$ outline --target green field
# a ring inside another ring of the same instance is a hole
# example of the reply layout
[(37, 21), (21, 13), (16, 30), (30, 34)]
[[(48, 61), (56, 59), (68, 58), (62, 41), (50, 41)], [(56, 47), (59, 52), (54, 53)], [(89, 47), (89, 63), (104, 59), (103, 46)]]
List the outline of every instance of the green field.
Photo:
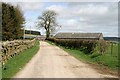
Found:
[[(109, 47), (106, 52), (105, 52), (103, 56), (102, 55), (99, 51), (98, 53), (98, 50), (95, 51), (91, 54), (87, 54), (83, 53), (86, 51), (82, 51), (79, 49), (66, 48), (63, 46), (57, 45), (59, 47), (65, 51), (69, 53), (78, 59), (83, 61), (86, 62), (94, 64), (99, 64), (102, 68), (103, 66), (109, 69), (116, 70), (118, 70), (118, 66), (119, 68), (120, 66), (118, 63), (119, 63), (118, 56), (118, 45), (114, 45), (113, 48), (113, 56), (111, 53), (111, 45), (109, 45)], [(53, 45), (56, 45), (55, 43), (49, 41), (45, 41)]]
[(31, 58), (36, 54), (39, 49), (39, 43), (40, 42), (36, 41), (34, 46), (22, 52), (18, 55), (14, 57), (9, 60), (8, 61), (3, 67), (2, 65), (2, 78), (9, 78), (13, 77), (16, 73), (24, 67), (26, 63), (28, 63)]

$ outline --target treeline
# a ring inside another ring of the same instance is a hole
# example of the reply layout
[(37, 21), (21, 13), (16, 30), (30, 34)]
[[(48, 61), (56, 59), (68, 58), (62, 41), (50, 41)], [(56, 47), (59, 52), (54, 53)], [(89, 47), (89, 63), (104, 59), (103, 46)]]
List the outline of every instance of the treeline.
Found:
[(2, 3), (2, 40), (11, 40), (18, 39), (22, 38), (23, 34), (24, 33), (20, 30), (24, 27), (23, 25), (25, 21), (25, 20), (21, 11), (17, 5), (16, 7), (7, 3)]
[(30, 34), (31, 33), (33, 35), (40, 35), (42, 34), (38, 31), (35, 31), (25, 30), (25, 34)]
[(119, 38), (117, 37), (104, 37), (104, 40), (109, 41), (118, 41)]
[(50, 38), (46, 40), (48, 40), (54, 42), (59, 45), (64, 46), (67, 48), (71, 48), (80, 49), (84, 51), (86, 52), (84, 53), (88, 53), (86, 54), (91, 53), (92, 55), (93, 52), (97, 50), (98, 51), (99, 50), (102, 54), (103, 55), (106, 51), (108, 47), (108, 43), (106, 41), (102, 40), (98, 41), (100, 40), (86, 40), (72, 39), (60, 39)]

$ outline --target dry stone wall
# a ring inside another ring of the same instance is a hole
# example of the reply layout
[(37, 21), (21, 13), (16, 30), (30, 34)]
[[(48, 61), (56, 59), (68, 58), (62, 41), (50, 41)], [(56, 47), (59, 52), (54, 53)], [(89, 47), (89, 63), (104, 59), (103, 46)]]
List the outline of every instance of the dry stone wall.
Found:
[(0, 52), (1, 59), (0, 57), (0, 62), (5, 63), (11, 58), (16, 55), (17, 55), (21, 52), (33, 46), (35, 42), (35, 39), (34, 39), (30, 41), (20, 40), (8, 41), (1, 43), (0, 44), (1, 54)]

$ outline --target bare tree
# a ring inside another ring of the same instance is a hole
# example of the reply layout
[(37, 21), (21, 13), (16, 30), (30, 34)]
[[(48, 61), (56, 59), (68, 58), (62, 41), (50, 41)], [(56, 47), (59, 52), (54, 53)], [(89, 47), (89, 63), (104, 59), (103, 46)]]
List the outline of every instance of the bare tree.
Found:
[(41, 17), (40, 15), (38, 18), (38, 20), (37, 27), (40, 28), (44, 28), (46, 31), (46, 38), (47, 40), (50, 36), (50, 34), (52, 34), (56, 31), (57, 27), (61, 27), (57, 24), (56, 20), (56, 16), (57, 14), (53, 11), (51, 10), (47, 10), (43, 12)]

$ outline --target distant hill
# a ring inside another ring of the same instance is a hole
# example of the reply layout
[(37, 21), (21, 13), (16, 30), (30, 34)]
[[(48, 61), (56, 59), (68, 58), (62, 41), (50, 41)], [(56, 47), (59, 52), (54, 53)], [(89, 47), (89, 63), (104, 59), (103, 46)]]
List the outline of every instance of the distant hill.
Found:
[(120, 41), (120, 38), (116, 37), (104, 37), (104, 40), (109, 41), (118, 41), (118, 38)]

